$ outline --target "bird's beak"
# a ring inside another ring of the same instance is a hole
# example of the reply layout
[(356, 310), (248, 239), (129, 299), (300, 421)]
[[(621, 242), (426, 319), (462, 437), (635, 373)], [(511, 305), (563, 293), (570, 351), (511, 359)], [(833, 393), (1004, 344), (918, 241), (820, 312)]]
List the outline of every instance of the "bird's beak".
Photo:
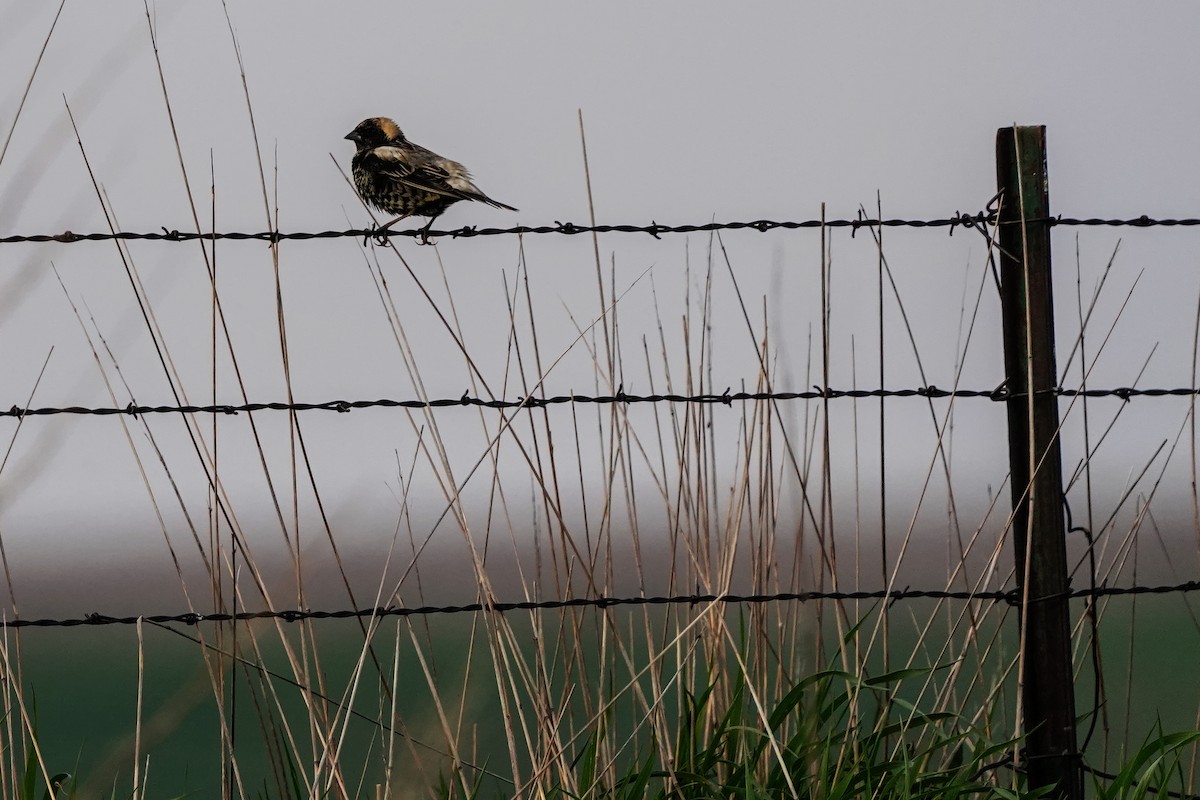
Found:
[(359, 138), (358, 134), (352, 131), (351, 133), (347, 134), (344, 138), (351, 141), (357, 142)]

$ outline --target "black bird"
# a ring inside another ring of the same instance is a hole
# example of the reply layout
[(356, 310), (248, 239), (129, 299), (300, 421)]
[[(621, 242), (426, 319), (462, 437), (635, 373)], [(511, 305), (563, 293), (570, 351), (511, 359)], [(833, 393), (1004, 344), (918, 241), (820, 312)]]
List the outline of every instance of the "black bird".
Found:
[(352, 175), (356, 189), (365, 202), (386, 213), (399, 215), (375, 231), (380, 233), (404, 218), (415, 215), (430, 217), (429, 222), (420, 230), (421, 244), (428, 244), (428, 232), (435, 219), (451, 205), (461, 200), (479, 201), (495, 207), (514, 211), (518, 209), (488, 197), (472, 182), (469, 172), (461, 163), (448, 159), (409, 141), (393, 120), (383, 117), (373, 117), (362, 121), (345, 138), (354, 142), (357, 148), (352, 160)]

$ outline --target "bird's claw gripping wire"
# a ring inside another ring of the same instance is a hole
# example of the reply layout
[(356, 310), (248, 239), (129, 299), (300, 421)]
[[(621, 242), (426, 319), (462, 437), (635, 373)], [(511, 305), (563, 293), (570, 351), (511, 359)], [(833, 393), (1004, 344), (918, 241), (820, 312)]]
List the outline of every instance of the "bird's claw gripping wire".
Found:
[(422, 246), (433, 244), (429, 240), (429, 233), (434, 220), (431, 218), (429, 222), (418, 231), (418, 244)]
[(364, 247), (369, 240), (379, 247), (385, 247), (388, 243), (388, 225), (380, 226), (374, 222), (371, 228), (367, 230), (364, 236)]

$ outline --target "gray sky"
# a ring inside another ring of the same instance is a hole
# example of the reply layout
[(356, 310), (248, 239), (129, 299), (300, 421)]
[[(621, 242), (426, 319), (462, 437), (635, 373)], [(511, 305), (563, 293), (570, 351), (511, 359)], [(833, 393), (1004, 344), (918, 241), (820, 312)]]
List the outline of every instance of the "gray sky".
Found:
[[(1199, 8), (1193, 3), (817, 4), (754, 3), (450, 4), (232, 2), (229, 11), (243, 58), (268, 188), (277, 182), (280, 230), (360, 228), (368, 219), (331, 160), (348, 169), (353, 146), (341, 137), (366, 116), (393, 116), (412, 140), (469, 165), (482, 189), (520, 213), (460, 203), (439, 220), (438, 228), (588, 221), (577, 112), (584, 113), (597, 221), (638, 224), (774, 219), (849, 218), (881, 194), (885, 217), (940, 217), (980, 209), (994, 192), (994, 131), (1011, 123), (1048, 125), (1052, 209), (1067, 216), (1200, 215)], [(140, 3), (67, 3), (0, 166), (0, 234), (106, 230), (63, 101), (69, 103), (93, 168), (125, 231), (187, 230), (193, 225)], [(33, 405), (110, 405), (103, 382), (51, 264), (77, 303), (86, 302), (141, 404), (173, 403), (113, 243), (0, 245), (0, 373), (6, 377), (2, 406), (24, 405), (50, 348), (54, 349)], [(163, 550), (147, 495), (115, 419), (27, 419), (0, 479), (0, 535), (20, 566), (63, 560), (64, 547), (91, 566), (142, 549)], [(1055, 235), (1063, 362), (1075, 334), (1076, 233), (1083, 295), (1089, 296), (1119, 238), (1122, 246), (1093, 321), (1093, 355), (1141, 270), (1146, 271), (1089, 380), (1097, 386), (1128, 385), (1156, 345), (1143, 385), (1188, 386), (1197, 292), (1195, 230), (1060, 229)], [(162, 69), (202, 227), (211, 227), (210, 159), (215, 180), (217, 229), (259, 231), (268, 226), (245, 98), (225, 17), (216, 2), (154, 5)], [(296, 400), (416, 397), (357, 241), (283, 244), (280, 265)], [(809, 335), (819, 327), (819, 233), (725, 233), (723, 240), (757, 333), (749, 335), (722, 259), (713, 275), (713, 387), (753, 380), (764, 303), (778, 360), (776, 389), (804, 389), (821, 379), (805, 375)], [(985, 248), (978, 234), (888, 230), (884, 244), (931, 383), (948, 387), (976, 295), (983, 292), (962, 385), (989, 389), (1002, 379), (997, 298), (984, 270)], [(702, 290), (709, 237), (601, 236), (600, 258), (624, 295), (618, 310), (629, 392), (664, 388), (655, 300), (676, 381), (685, 362), (680, 319)], [(397, 512), (396, 460), (411, 461), (417, 434), (399, 411), (375, 410), (302, 417), (319, 484), (339, 533), (368, 552), (391, 536)], [(498, 396), (523, 393), (504, 384), (509, 323), (504, 280), (512, 290), (522, 258), (515, 237), (398, 245), (412, 269), (448, 312), (439, 257), (473, 358)], [(599, 315), (591, 239), (543, 236), (525, 239), (524, 254), (545, 362), (567, 353), (544, 384), (551, 395), (596, 390), (590, 358), (576, 331)], [(210, 398), (209, 292), (199, 245), (144, 242), (129, 245), (192, 401)], [(216, 249), (221, 296), (252, 400), (284, 400), (270, 250), (261, 243), (227, 242)], [(869, 235), (832, 234), (833, 386), (877, 385), (876, 250)], [(380, 252), (429, 397), (457, 397), (472, 385), (462, 358), (391, 251)], [(1113, 496), (1183, 424), (1185, 403), (1147, 400), (1132, 404), (1098, 458)], [(7, 134), (55, 9), (54, 4), (2, 1), (0, 15), (0, 137)], [(955, 432), (956, 491), (979, 508), (1004, 477), (1003, 408), (963, 406)], [(933, 451), (932, 423), (921, 400), (891, 404), (896, 518), (907, 522)], [(270, 528), (272, 515), (244, 419), (221, 420), (227, 479), (246, 525)], [(483, 454), (487, 439), (475, 412), (453, 409), (440, 416), (459, 477)], [(203, 487), (177, 418), (151, 420), (202, 519)], [(894, 298), (888, 299), (888, 386), (920, 384)], [(284, 415), (260, 415), (268, 460), (285, 482), (290, 444)], [(852, 447), (834, 445), (842, 498), (854, 476)], [(436, 516), (442, 506), (431, 477), (416, 476), (424, 512)], [(218, 401), (239, 402), (226, 359), (220, 369)], [(530, 492), (521, 463), (506, 452), (514, 492)], [(1186, 440), (1169, 490), (1185, 499)], [(836, 410), (842, 444), (851, 424), (849, 405)], [(654, 367), (644, 365), (642, 336), (650, 337)], [(152, 464), (155, 491), (170, 491)], [(17, 425), (0, 421), (5, 441)], [(168, 524), (183, 536), (177, 510)]]

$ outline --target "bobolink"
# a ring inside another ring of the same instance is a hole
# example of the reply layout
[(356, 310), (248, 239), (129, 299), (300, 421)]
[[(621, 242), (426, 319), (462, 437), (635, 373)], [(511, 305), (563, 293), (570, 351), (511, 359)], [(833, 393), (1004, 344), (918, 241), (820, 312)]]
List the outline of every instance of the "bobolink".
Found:
[(396, 222), (413, 215), (428, 216), (430, 221), (420, 230), (422, 244), (427, 243), (428, 232), (434, 220), (452, 204), (461, 200), (479, 201), (498, 208), (516, 211), (517, 209), (488, 197), (471, 181), (469, 172), (464, 166), (409, 141), (393, 120), (383, 117), (373, 117), (363, 121), (345, 138), (354, 142), (357, 148), (352, 160), (352, 175), (356, 189), (365, 202), (386, 213), (399, 215), (378, 229), (376, 233), (382, 232)]

